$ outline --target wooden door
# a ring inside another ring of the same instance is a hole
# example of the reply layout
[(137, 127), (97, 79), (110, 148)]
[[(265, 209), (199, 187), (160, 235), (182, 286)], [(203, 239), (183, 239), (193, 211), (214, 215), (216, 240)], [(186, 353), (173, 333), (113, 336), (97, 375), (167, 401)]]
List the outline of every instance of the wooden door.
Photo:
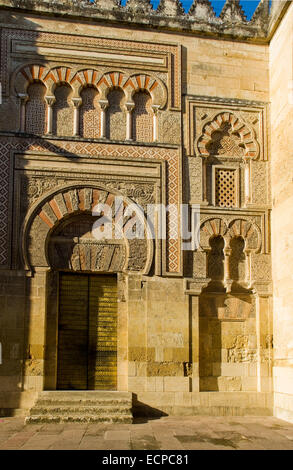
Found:
[(64, 390), (116, 390), (117, 386), (117, 282), (114, 276), (98, 276), (61, 273), (59, 285), (59, 313), (58, 344), (57, 389)]

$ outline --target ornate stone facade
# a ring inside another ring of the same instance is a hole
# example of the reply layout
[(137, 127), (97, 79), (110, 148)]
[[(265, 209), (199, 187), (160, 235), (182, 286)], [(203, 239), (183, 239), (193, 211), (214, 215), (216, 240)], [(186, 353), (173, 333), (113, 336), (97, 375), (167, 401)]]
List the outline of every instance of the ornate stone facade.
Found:
[[(59, 282), (63, 275), (112, 276), (117, 285), (117, 376), (114, 381), (118, 389), (136, 393), (135, 411), (142, 412), (145, 405), (160, 413), (202, 413), (203, 396), (209, 397), (204, 412), (218, 413), (220, 408), (232, 414), (271, 413), (273, 406), (273, 345), (271, 211), (270, 101), (269, 82), (270, 40), (279, 15), (287, 12), (274, 7), (269, 17), (268, 1), (262, 0), (251, 21), (247, 21), (238, 0), (227, 0), (219, 18), (208, 0), (194, 1), (186, 14), (179, 0), (162, 0), (156, 11), (149, 0), (128, 0), (123, 8), (119, 1), (74, 2), (40, 2), (24, 11), (9, 0), (0, 1), (4, 19), (1, 25), (1, 71), (2, 97), (0, 123), (0, 279), (5, 287), (1, 292), (0, 341), (3, 348), (3, 363), (0, 368), (5, 384), (0, 393), (0, 409), (30, 408), (40, 390), (56, 390), (59, 354), (57, 341), (60, 304)], [(114, 210), (117, 197), (127, 213), (121, 226), (122, 237), (96, 240), (91, 226), (104, 215), (92, 213), (100, 202)], [(181, 239), (182, 203), (186, 204), (188, 215), (199, 213), (192, 234), (199, 243), (185, 251)], [(149, 205), (168, 206), (165, 237), (161, 237), (160, 217), (157, 212), (151, 222), (147, 218)], [(138, 238), (127, 236), (135, 231), (133, 203), (139, 205), (143, 236)]]

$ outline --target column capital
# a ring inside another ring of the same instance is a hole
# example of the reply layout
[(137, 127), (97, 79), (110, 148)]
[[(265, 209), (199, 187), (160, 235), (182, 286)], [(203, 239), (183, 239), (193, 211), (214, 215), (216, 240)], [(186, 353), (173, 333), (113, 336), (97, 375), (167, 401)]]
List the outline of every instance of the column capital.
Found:
[(75, 108), (79, 108), (80, 107), (82, 103), (82, 99), (80, 98), (72, 98), (72, 102)]
[(223, 252), (225, 256), (230, 256), (232, 252), (232, 249), (229, 247), (225, 247), (223, 250)]
[(19, 93), (18, 96), (21, 101), (21, 102), (23, 105), (28, 101), (29, 97), (29, 95), (24, 93), (25, 94)]
[(100, 107), (102, 111), (106, 111), (109, 105), (109, 104), (108, 100), (100, 100), (98, 101), (100, 106)]
[(56, 100), (55, 96), (45, 96), (45, 100), (46, 100), (48, 106), (52, 107)]
[(126, 102), (124, 105), (126, 111), (128, 112), (132, 112), (135, 107), (135, 104), (130, 102)]
[(153, 105), (151, 106), (154, 114), (157, 115), (158, 111), (160, 108), (160, 106), (158, 105)]

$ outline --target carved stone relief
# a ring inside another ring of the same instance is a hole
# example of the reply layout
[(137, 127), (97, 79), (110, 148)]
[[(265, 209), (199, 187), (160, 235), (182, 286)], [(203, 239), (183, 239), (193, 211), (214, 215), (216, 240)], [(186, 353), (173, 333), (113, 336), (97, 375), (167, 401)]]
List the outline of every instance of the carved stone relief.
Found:
[(255, 139), (254, 130), (239, 118), (236, 113), (231, 111), (226, 112), (218, 112), (211, 120), (207, 119), (204, 120), (202, 127), (201, 135), (196, 140), (196, 152), (204, 157), (211, 155), (222, 155), (236, 157), (240, 157), (244, 156), (256, 159), (259, 154), (259, 148)]
[(220, 320), (227, 321), (232, 320), (243, 321), (247, 319), (255, 314), (253, 299), (250, 295), (239, 295), (235, 296), (222, 294), (217, 294), (217, 296), (209, 294), (206, 294), (201, 296), (200, 315), (210, 318), (216, 318)]
[(160, 112), (159, 117), (159, 122), (160, 128), (159, 133), (160, 141), (165, 143), (176, 144), (180, 144), (181, 140), (181, 115), (178, 113), (172, 113), (166, 111)]
[[(202, 278), (204, 272), (213, 285), (217, 285), (220, 290), (224, 287), (227, 292), (236, 291), (243, 289), (252, 289), (255, 281), (262, 279), (260, 273), (256, 270), (255, 266), (262, 262), (263, 256), (270, 256), (261, 254), (262, 242), (262, 236), (260, 227), (256, 224), (254, 218), (247, 218), (243, 216), (235, 219), (231, 216), (226, 218), (221, 216), (215, 217), (211, 217), (203, 219), (201, 226), (199, 237), (200, 248), (194, 256), (194, 278)], [(196, 264), (196, 260), (200, 262), (201, 274)], [(265, 271), (265, 276), (269, 279), (268, 267)], [(204, 258), (200, 256), (200, 252), (204, 253)]]
[[(127, 240), (124, 235), (119, 241), (109, 239), (98, 241), (93, 237), (92, 230), (95, 219), (91, 214), (94, 207), (100, 202), (112, 205), (115, 196), (107, 191), (90, 187), (78, 186), (75, 182), (75, 187), (61, 190), (48, 198), (42, 200), (41, 204), (37, 205), (27, 220), (24, 227), (23, 240), (23, 252), (26, 268), (37, 266), (50, 266), (60, 269), (71, 269), (75, 271), (99, 271), (120, 272), (126, 270), (147, 273), (150, 268), (152, 260), (152, 242), (145, 239), (139, 239)], [(129, 218), (122, 224), (127, 224)]]
[(126, 261), (126, 247), (123, 240), (115, 240), (97, 241), (93, 236), (92, 232), (93, 224), (97, 218), (87, 215), (80, 215), (72, 217), (60, 224), (54, 232), (50, 234), (48, 251), (49, 263), (54, 269), (69, 269), (74, 271), (109, 272), (119, 272), (123, 271)]

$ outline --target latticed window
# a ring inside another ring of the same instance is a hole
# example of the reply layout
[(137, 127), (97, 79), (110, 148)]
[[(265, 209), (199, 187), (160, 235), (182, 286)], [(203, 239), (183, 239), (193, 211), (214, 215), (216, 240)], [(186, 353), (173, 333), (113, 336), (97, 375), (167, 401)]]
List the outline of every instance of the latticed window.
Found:
[(55, 93), (56, 102), (54, 103), (53, 110), (53, 134), (60, 136), (73, 136), (73, 105), (71, 99), (72, 94), (72, 90), (67, 84), (62, 84), (56, 88)]
[(153, 123), (152, 110), (151, 106), (152, 102), (150, 95), (144, 92), (136, 93), (134, 97), (135, 107), (133, 111), (133, 139), (137, 141), (148, 142), (152, 142), (153, 138)]
[(124, 141), (126, 137), (126, 115), (123, 109), (123, 105), (125, 101), (125, 96), (122, 90), (118, 89), (113, 89), (108, 95), (109, 106), (107, 110), (107, 138), (113, 140), (119, 140)]
[(46, 89), (44, 85), (40, 83), (34, 83), (29, 86), (28, 91), (29, 98), (26, 107), (26, 122), (25, 129), (26, 127), (26, 132), (35, 134), (44, 135), (46, 131), (46, 105), (44, 97), (45, 95)]
[(237, 205), (236, 200), (236, 171), (233, 169), (225, 169), (217, 168), (215, 175), (215, 185), (216, 205), (220, 207), (234, 207)]
[(86, 138), (99, 138), (100, 134), (100, 127), (99, 110), (98, 103), (99, 95), (98, 91), (94, 88), (88, 87), (81, 92), (82, 104), (80, 108), (80, 135)]

